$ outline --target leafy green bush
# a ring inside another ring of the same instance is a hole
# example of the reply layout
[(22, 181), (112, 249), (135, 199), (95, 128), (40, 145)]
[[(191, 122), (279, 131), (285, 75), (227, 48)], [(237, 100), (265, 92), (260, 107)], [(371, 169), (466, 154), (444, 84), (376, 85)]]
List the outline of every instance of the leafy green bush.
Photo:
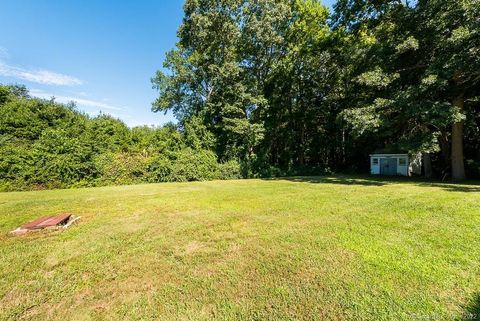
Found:
[[(102, 114), (96, 117), (91, 117), (76, 110), (73, 104), (66, 105), (57, 103), (52, 100), (45, 100), (29, 97), (26, 88), (21, 86), (0, 86), (0, 191), (82, 187), (102, 185), (184, 181), (200, 181), (216, 179), (236, 179), (244, 177), (267, 177), (284, 175), (286, 171), (270, 166), (267, 159), (248, 152), (247, 159), (242, 161), (231, 160), (220, 163), (215, 152), (216, 138), (207, 128), (199, 117), (193, 117), (180, 125), (170, 124), (157, 128), (145, 126), (133, 128), (129, 128), (121, 121), (110, 116)], [(227, 160), (232, 157), (227, 157), (221, 160)]]
[(95, 166), (92, 160), (92, 154), (90, 148), (78, 137), (72, 137), (70, 133), (66, 130), (61, 128), (55, 129), (51, 128), (44, 131), (38, 140), (33, 144), (32, 157), (34, 168), (34, 176), (30, 179), (36, 184), (43, 184), (49, 187), (67, 187), (87, 177), (92, 177), (95, 172)]
[(218, 165), (216, 155), (212, 151), (202, 150), (194, 150), (190, 148), (186, 148), (176, 153), (174, 158), (172, 161), (172, 166), (170, 176), (170, 181), (200, 181), (216, 179), (218, 177), (217, 168)]
[(33, 170), (31, 158), (31, 145), (14, 137), (7, 135), (5, 135), (0, 138), (0, 180), (11, 181), (20, 180), (24, 180), (33, 174)]
[(19, 179), (12, 180), (8, 180), (0, 179), (0, 192), (19, 191), (25, 191), (38, 189), (33, 185), (29, 182), (21, 178), (17, 178)]
[(152, 183), (161, 182), (169, 182), (174, 181), (172, 178), (172, 161), (163, 154), (159, 154), (150, 158), (147, 165), (148, 175), (147, 180)]
[(281, 176), (284, 172), (280, 169), (276, 167), (269, 165), (265, 160), (265, 159), (256, 155), (252, 155), (246, 160), (241, 163), (241, 176), (245, 178), (258, 178), (277, 177)]
[(122, 153), (109, 153), (101, 154), (95, 158), (95, 165), (99, 176), (98, 181), (102, 184), (134, 184), (148, 181), (149, 174), (148, 173), (149, 158), (144, 155), (120, 152)]
[(218, 164), (218, 179), (227, 180), (234, 179), (238, 179), (242, 178), (242, 175), (241, 166), (239, 162), (232, 160), (225, 163)]

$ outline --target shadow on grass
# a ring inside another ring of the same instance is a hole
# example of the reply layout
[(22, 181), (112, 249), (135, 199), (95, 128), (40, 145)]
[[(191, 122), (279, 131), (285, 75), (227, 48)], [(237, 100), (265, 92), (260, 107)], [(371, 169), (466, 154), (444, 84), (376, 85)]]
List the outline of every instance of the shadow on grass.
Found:
[(462, 319), (460, 320), (467, 321), (480, 321), (480, 294), (477, 294), (471, 304), (466, 308)]
[(448, 191), (457, 192), (480, 192), (480, 186), (479, 184), (469, 183), (463, 183), (459, 185), (452, 183), (421, 183), (417, 185), (420, 186), (435, 187), (439, 187)]
[(270, 180), (282, 180), (300, 183), (304, 183), (321, 184), (319, 183), (328, 184), (353, 185), (376, 186), (382, 186), (392, 183), (388, 181), (381, 178), (374, 178), (358, 176), (343, 176), (339, 175), (337, 176), (323, 176), (315, 177), (317, 176), (299, 177), (291, 177), (279, 178), (267, 179)]
[(371, 186), (383, 186), (391, 184), (412, 184), (425, 187), (438, 187), (448, 191), (457, 192), (480, 192), (480, 184), (478, 183), (471, 182), (459, 184), (449, 183), (442, 183), (437, 181), (420, 178), (400, 177), (374, 176), (351, 176), (338, 175), (334, 176), (317, 176), (295, 177), (276, 178), (266, 179), (267, 180), (281, 180), (293, 182), (318, 184), (322, 183), (327, 184), (354, 185)]

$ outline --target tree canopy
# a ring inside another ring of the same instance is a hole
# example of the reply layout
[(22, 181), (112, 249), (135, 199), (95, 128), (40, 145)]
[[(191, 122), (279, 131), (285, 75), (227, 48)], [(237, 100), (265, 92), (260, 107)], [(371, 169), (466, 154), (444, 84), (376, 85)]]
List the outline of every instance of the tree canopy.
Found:
[(159, 94), (152, 107), (155, 112), (173, 112), (179, 122), (161, 127), (128, 127), (119, 120), (104, 114), (92, 117), (78, 111), (74, 104), (65, 104), (30, 97), (27, 88), (17, 85), (0, 85), (0, 188), (5, 190), (151, 182), (290, 175), (309, 175), (333, 172), (368, 173), (369, 154), (380, 149), (404, 150), (413, 155), (423, 154), (425, 176), (459, 181), (480, 176), (480, 7), (477, 0), (446, 1), (442, 0), (338, 0), (331, 11), (318, 0), (186, 0), (184, 6), (185, 16), (178, 32), (179, 43), (165, 57), (163, 70), (156, 73), (151, 82)]
[(286, 172), (297, 172), (303, 168), (341, 171), (366, 169), (368, 154), (379, 148), (394, 148), (406, 150), (413, 154), (424, 153), (426, 162), (433, 162), (436, 176), (451, 172), (453, 180), (465, 180), (465, 160), (469, 168), (468, 175), (473, 176), (478, 169), (479, 156), (480, 34), (480, 7), (476, 0), (448, 1), (338, 0), (332, 13), (318, 0), (215, 0), (209, 1), (187, 0), (185, 4), (185, 17), (178, 33), (179, 43), (167, 56), (164, 65), (167, 72), (159, 71), (152, 81), (160, 95), (153, 105), (155, 111), (173, 110), (181, 124), (195, 117), (215, 138), (215, 151), (221, 160), (234, 159), (249, 163), (258, 170), (273, 167)]

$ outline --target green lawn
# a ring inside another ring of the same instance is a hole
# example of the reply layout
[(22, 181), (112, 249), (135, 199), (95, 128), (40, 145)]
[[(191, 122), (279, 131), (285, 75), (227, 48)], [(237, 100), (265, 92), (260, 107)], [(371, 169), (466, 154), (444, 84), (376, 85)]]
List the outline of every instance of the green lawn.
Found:
[[(288, 180), (255, 180), (164, 184), (0, 194), (0, 319), (63, 320), (77, 319), (244, 320), (472, 320), (480, 317), (480, 185), (457, 185), (365, 178), (330, 177), (326, 178), (300, 178)], [(63, 232), (41, 232), (19, 237), (8, 236), (9, 231), (37, 217), (67, 211), (82, 217), (79, 224)]]

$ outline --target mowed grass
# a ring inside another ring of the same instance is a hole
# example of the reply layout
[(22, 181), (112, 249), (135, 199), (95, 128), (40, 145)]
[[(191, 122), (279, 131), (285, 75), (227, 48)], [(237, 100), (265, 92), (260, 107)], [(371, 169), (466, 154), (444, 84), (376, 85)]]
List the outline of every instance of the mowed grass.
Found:
[[(0, 319), (65, 320), (129, 319), (134, 320), (469, 320), (480, 318), (480, 186), (472, 184), (459, 186), (410, 181), (336, 176), (332, 177), (163, 184), (0, 194)], [(79, 224), (63, 232), (41, 232), (19, 237), (8, 236), (9, 231), (38, 216), (69, 212), (82, 217)]]

